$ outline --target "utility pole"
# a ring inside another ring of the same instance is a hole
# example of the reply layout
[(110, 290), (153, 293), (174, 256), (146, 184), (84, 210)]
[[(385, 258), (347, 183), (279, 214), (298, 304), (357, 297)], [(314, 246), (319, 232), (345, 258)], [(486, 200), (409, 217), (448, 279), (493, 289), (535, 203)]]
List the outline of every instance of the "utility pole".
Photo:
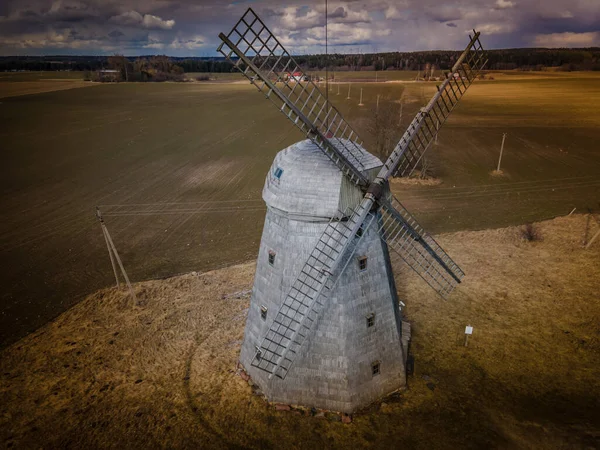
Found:
[(360, 99), (358, 107), (359, 106), (364, 106), (362, 102), (363, 96), (363, 88), (361, 88), (360, 95)]
[[(325, 0), (325, 33), (326, 67), (326, 101), (327, 109), (330, 110), (329, 97), (329, 92), (332, 88), (329, 82), (328, 69), (329, 62), (328, 47), (328, 0)], [(326, 116), (326, 121), (325, 126), (329, 131), (329, 113)], [(335, 78), (335, 75), (332, 77)]]
[(118, 276), (116, 268), (114, 261), (116, 259), (129, 290), (131, 296), (135, 305), (137, 303), (136, 298), (129, 279), (119, 256), (117, 250), (105, 224), (101, 213), (98, 206), (96, 209), (96, 215), (100, 223), (107, 245), (111, 262), (117, 285), (117, 287), (120, 287)]
[(112, 251), (107, 235), (107, 229), (104, 223), (104, 221), (100, 211), (98, 207), (96, 207), (96, 214), (98, 219), (99, 219), (107, 247), (112, 267), (116, 282), (116, 287), (119, 288), (120, 284), (113, 255)]
[(503, 153), (503, 149), (505, 140), (507, 134), (505, 133), (503, 133), (501, 148), (500, 153), (497, 169), (497, 172), (500, 172), (501, 162), (502, 157)]

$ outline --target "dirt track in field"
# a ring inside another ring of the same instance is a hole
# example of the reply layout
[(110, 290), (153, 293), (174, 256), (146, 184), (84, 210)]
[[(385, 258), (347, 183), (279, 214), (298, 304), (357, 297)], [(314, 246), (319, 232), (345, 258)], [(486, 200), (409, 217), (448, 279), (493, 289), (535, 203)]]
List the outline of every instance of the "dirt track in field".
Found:
[[(203, 271), (250, 259), (256, 256), (265, 210), (260, 194), (266, 173), (276, 152), (302, 137), (293, 126), (250, 86), (231, 84), (161, 84), (115, 84), (2, 99), (0, 103), (0, 138), (7, 148), (1, 174), (3, 221), (0, 225), (1, 281), (0, 346), (16, 340), (72, 306), (87, 293), (112, 284), (112, 271), (100, 229), (93, 213), (99, 204), (132, 281), (163, 277), (194, 270)], [(600, 171), (594, 101), (599, 98), (597, 78), (576, 74), (566, 77), (478, 83), (469, 91), (440, 134), (439, 145), (431, 150), (441, 184), (432, 187), (398, 186), (394, 192), (428, 230), (437, 232), (505, 226), (566, 214), (572, 209), (598, 208)], [(364, 84), (364, 107), (357, 107), (359, 84), (353, 85), (352, 100), (334, 94), (330, 97), (363, 136), (369, 149), (374, 141), (366, 126), (379, 93), (383, 102), (405, 100), (403, 127), (435, 89), (433, 83)], [(492, 178), (502, 133), (508, 132), (503, 168), (508, 176)], [(547, 92), (557, 93), (537, 109), (533, 115), (530, 104)], [(512, 102), (502, 103), (502, 92), (510, 89)], [(568, 103), (563, 102), (560, 92), (570, 95)]]
[(4, 83), (0, 82), (0, 99), (19, 96), (36, 94), (56, 91), (95, 86), (96, 84), (90, 82), (71, 80), (50, 80), (48, 81), (38, 81), (14, 83)]
[(83, 72), (0, 72), (0, 99), (5, 98), (26, 95), (30, 95), (56, 91), (85, 87), (96, 86), (99, 84), (83, 81)]

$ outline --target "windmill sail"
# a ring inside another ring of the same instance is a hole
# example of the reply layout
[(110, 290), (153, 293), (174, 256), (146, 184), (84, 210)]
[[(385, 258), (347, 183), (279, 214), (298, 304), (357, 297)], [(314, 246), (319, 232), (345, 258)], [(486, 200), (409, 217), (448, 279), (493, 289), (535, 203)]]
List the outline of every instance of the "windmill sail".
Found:
[(444, 298), (448, 297), (464, 276), (464, 272), (457, 265), (444, 251), (434, 239), (425, 231), (399, 202), (393, 196), (391, 204), (381, 200), (382, 209), (381, 234), (389, 247), (395, 251), (407, 264)]
[(227, 36), (221, 32), (219, 36), (223, 42), (218, 49), (239, 70), (290, 120), (327, 155), (350, 180), (359, 185), (366, 186), (369, 181), (364, 173), (363, 157), (359, 147), (363, 144), (357, 134), (343, 118), (339, 111), (328, 102), (326, 97), (317, 86), (304, 72), (291, 55), (270, 31), (250, 7)]
[(405, 176), (411, 174), (421, 160), (435, 136), (463, 95), (487, 62), (483, 49), (479, 40), (480, 32), (474, 32), (469, 44), (454, 65), (451, 72), (447, 74), (446, 78), (426, 107), (422, 108), (413, 120), (398, 143), (385, 164), (389, 176), (396, 175)]

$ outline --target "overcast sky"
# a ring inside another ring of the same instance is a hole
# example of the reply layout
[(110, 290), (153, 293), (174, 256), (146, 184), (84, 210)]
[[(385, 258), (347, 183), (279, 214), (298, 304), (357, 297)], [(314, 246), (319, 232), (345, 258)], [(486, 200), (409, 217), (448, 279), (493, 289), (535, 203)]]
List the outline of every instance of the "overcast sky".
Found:
[[(213, 56), (219, 41), (217, 36), (220, 31), (227, 32), (250, 5), (293, 53), (319, 53), (324, 51), (324, 1), (247, 0), (229, 1), (205, 0), (0, 0), (0, 55), (80, 54), (166, 54), (176, 56)], [(372, 1), (332, 0), (329, 4), (329, 34), (330, 52), (408, 51), (464, 48), (468, 33), (473, 27), (482, 32), (482, 41), (487, 48), (538, 47), (579, 47), (600, 46), (600, 0), (446, 0), (376, 0)]]

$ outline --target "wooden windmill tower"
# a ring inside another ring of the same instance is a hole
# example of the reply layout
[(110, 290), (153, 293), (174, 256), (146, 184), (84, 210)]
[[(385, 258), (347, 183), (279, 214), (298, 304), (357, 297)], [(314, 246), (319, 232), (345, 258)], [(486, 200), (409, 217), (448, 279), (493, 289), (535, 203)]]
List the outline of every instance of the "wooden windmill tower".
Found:
[(392, 249), (443, 297), (447, 297), (464, 276), (462, 271), (389, 191), (388, 179), (395, 175), (405, 176), (413, 171), (437, 133), (436, 123), (442, 125), (486, 62), (477, 31), (431, 101), (415, 117), (387, 161), (383, 163), (365, 150), (359, 137), (314, 83), (291, 80), (286, 74), (304, 72), (251, 8), (247, 10), (228, 35), (220, 34), (222, 42), (218, 50), (229, 60), (306, 135), (306, 139), (278, 153), (267, 177), (263, 193), (267, 211), (240, 362), (270, 400), (351, 412), (405, 385), (406, 347), (410, 332), (402, 321), (388, 250)]

